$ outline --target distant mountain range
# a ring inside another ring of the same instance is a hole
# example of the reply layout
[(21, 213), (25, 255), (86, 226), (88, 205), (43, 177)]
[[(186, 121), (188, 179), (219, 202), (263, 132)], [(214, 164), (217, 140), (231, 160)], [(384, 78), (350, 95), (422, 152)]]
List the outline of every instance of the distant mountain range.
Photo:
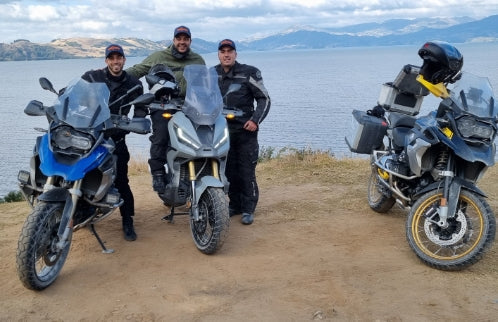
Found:
[[(468, 17), (457, 17), (449, 19), (434, 18), (408, 19), (396, 19), (378, 23), (358, 24), (340, 28), (318, 29), (308, 26), (296, 26), (280, 33), (264, 37), (237, 41), (237, 51), (250, 50), (256, 51), (277, 50), (308, 49), (319, 49), (339, 47), (366, 46), (384, 46), (421, 44), (429, 40), (442, 40), (452, 43), (485, 42), (493, 42), (498, 41), (498, 14), (479, 20), (474, 20)], [(95, 39), (91, 38), (71, 38), (67, 39), (57, 39), (45, 44), (33, 43), (25, 39), (19, 39), (10, 44), (0, 43), (0, 61), (61, 59), (76, 58), (102, 57), (105, 47), (112, 43), (118, 43), (123, 46), (128, 56), (145, 56), (154, 51), (163, 49), (170, 44), (170, 40), (156, 41), (134, 38)], [(215, 52), (217, 48), (217, 43), (194, 38), (192, 46), (193, 50), (199, 53)]]

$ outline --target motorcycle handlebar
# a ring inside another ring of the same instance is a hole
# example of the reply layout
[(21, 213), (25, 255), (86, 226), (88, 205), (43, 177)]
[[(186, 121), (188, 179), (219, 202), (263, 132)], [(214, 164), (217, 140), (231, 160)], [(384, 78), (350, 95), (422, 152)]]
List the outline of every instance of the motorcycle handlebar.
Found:
[(135, 118), (129, 119), (128, 117), (124, 116), (115, 115), (111, 115), (112, 126), (108, 127), (108, 129), (115, 129), (115, 128), (139, 134), (147, 134), (151, 132), (151, 121), (146, 118)]
[(173, 112), (181, 110), (182, 104), (179, 103), (181, 102), (172, 102), (164, 104), (156, 102), (153, 102), (147, 105), (147, 106), (150, 110), (157, 111), (157, 110), (164, 111), (169, 111)]

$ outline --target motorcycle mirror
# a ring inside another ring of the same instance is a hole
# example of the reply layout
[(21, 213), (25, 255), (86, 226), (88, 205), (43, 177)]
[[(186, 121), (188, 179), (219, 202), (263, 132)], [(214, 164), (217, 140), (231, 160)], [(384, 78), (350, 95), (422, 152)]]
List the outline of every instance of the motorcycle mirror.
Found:
[(24, 113), (30, 116), (41, 116), (45, 115), (45, 110), (42, 102), (34, 100), (30, 101), (24, 110)]
[(43, 77), (39, 78), (39, 80), (41, 87), (45, 90), (47, 90), (56, 94), (58, 94), (55, 90), (52, 84), (47, 78)]
[(137, 85), (127, 91), (127, 95), (128, 94), (132, 93), (142, 88), (142, 86), (141, 85)]
[[(142, 88), (142, 86), (140, 85), (136, 85), (120, 97), (114, 100), (113, 102), (109, 103), (109, 107), (110, 107), (116, 104), (129, 95), (134, 92)], [(121, 108), (125, 106), (131, 105), (133, 103), (129, 103), (120, 107), (119, 115), (120, 114), (121, 116)]]

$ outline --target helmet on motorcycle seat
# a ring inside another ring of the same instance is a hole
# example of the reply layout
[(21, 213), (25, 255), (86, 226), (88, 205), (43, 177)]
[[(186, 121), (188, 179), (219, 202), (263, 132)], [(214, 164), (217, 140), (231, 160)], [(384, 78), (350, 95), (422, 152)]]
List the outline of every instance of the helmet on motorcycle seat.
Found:
[[(175, 83), (176, 83), (176, 79), (174, 74), (172, 70), (170, 68), (163, 64), (157, 64), (153, 66), (152, 66), (148, 74), (156, 76), (163, 80), (168, 81)], [(147, 81), (150, 90), (156, 83), (149, 83), (149, 81)]]
[(456, 47), (453, 46), (448, 43), (440, 41), (431, 41), (426, 43), (419, 49), (418, 54), (423, 60), (423, 64), (420, 70), (420, 74), (424, 77), (425, 80), (433, 84), (444, 83), (453, 83), (458, 79), (454, 76), (458, 75), (463, 65), (463, 57)]

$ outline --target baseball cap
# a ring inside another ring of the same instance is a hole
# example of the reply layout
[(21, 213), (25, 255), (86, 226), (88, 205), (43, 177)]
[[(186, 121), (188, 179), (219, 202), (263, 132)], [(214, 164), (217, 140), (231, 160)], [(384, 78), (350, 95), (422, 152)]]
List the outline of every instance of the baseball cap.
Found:
[(190, 29), (188, 27), (184, 26), (178, 26), (174, 31), (174, 37), (176, 37), (180, 34), (185, 34), (189, 37), (191, 37)]
[(223, 39), (225, 40), (220, 41), (218, 45), (218, 50), (225, 46), (228, 46), (236, 50), (236, 46), (234, 42), (232, 40), (228, 39)]
[(105, 48), (105, 54), (106, 59), (110, 54), (115, 53), (117, 53), (123, 56), (123, 57), (125, 56), (124, 53), (123, 49), (120, 45), (114, 44), (112, 44)]

